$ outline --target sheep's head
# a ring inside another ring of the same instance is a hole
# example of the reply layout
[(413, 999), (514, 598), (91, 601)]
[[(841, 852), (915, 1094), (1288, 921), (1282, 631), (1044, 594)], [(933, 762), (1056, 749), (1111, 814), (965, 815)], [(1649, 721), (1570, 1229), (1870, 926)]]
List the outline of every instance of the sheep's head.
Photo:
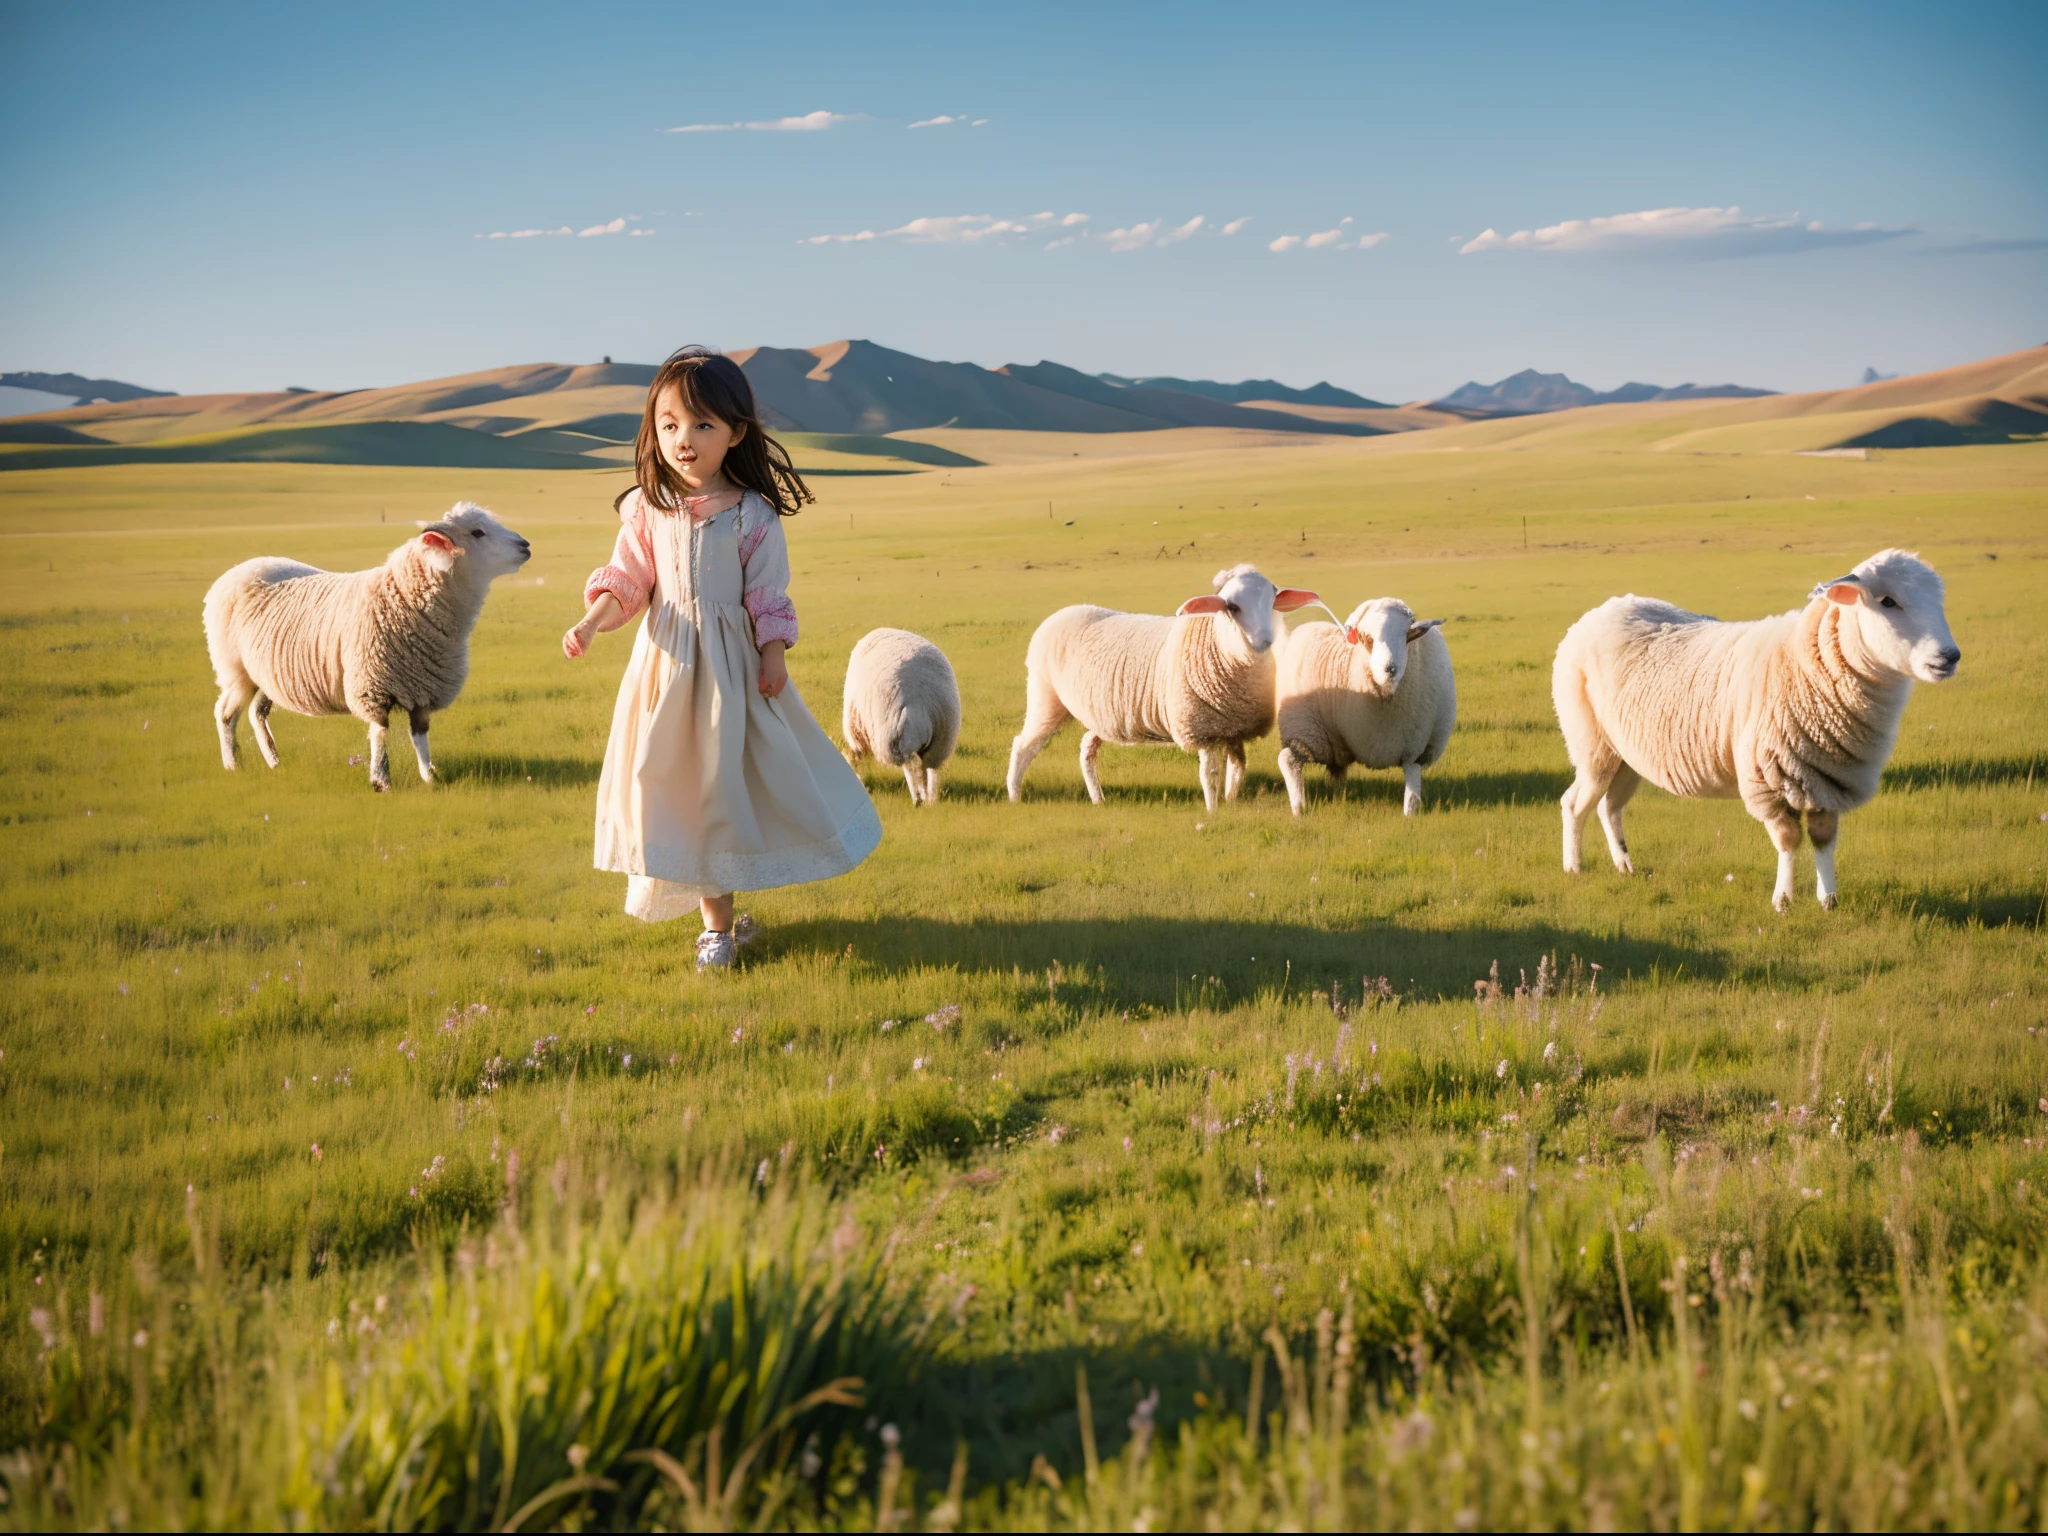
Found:
[(1398, 687), (1406, 671), (1409, 645), (1443, 622), (1440, 618), (1417, 622), (1409, 605), (1395, 598), (1378, 598), (1359, 605), (1344, 625), (1345, 638), (1350, 644), (1363, 647), (1374, 683), (1379, 692), (1389, 695)]
[(532, 554), (529, 541), (504, 525), (489, 511), (471, 502), (461, 502), (441, 519), (424, 525), (414, 541), (429, 564), (446, 573), (465, 563), (472, 577), (485, 583), (523, 567)]
[(1252, 654), (1265, 654), (1284, 631), (1276, 615), (1321, 602), (1316, 593), (1304, 589), (1278, 588), (1250, 564), (1241, 564), (1218, 573), (1214, 579), (1217, 591), (1186, 600), (1176, 614), (1223, 613), (1236, 624)]
[(1815, 587), (1812, 598), (1824, 598), (1842, 609), (1844, 623), (1853, 623), (1868, 655), (1894, 673), (1932, 683), (1948, 680), (1956, 671), (1962, 654), (1952, 638), (1945, 615), (1943, 583), (1937, 573), (1915, 555), (1898, 549), (1887, 549), (1867, 559), (1847, 574)]

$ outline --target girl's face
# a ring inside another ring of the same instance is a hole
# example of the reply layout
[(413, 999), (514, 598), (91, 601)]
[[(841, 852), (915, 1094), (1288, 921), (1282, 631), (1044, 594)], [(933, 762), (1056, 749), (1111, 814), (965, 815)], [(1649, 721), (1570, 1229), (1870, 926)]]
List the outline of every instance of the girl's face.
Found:
[(736, 427), (687, 403), (679, 386), (669, 385), (657, 397), (656, 422), (659, 451), (663, 459), (676, 469), (686, 484), (695, 490), (718, 478), (727, 453), (744, 435), (745, 427)]

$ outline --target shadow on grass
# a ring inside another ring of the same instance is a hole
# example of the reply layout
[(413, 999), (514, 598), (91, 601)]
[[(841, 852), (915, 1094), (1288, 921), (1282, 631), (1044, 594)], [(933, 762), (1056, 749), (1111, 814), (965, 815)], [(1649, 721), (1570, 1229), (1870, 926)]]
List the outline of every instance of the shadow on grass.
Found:
[(1387, 977), (1398, 994), (1418, 1000), (1467, 997), (1497, 959), (1506, 978), (1548, 954), (1564, 967), (1574, 958), (1600, 965), (1607, 983), (1723, 979), (1730, 974), (1727, 958), (1717, 951), (1664, 940), (1569, 928), (1538, 921), (1516, 926), (1495, 924), (1437, 931), (1380, 923), (1348, 932), (1266, 922), (1132, 917), (1113, 920), (977, 920), (961, 922), (894, 916), (882, 921), (823, 918), (772, 929), (759, 946), (765, 955), (853, 952), (862, 961), (893, 973), (951, 969), (994, 973), (1086, 970), (1060, 984), (1062, 996), (1110, 1009), (1147, 1005), (1165, 1009), (1202, 1001), (1221, 1005), (1285, 985), (1300, 993), (1338, 981), (1355, 997), (1362, 977)]
[(1988, 787), (2016, 784), (2030, 787), (2037, 782), (2048, 788), (2048, 755), (2037, 754), (2025, 756), (1956, 758), (1890, 765), (1882, 775), (1882, 790), (1910, 792), (1925, 790)]
[(526, 757), (510, 754), (436, 757), (436, 773), (447, 784), (522, 784), (528, 782), (543, 788), (595, 786), (602, 772), (602, 760), (554, 757)]
[(1995, 889), (1973, 888), (1960, 893), (1951, 891), (1935, 892), (1888, 883), (1873, 894), (1878, 905), (1908, 919), (1923, 917), (1950, 927), (1963, 928), (1973, 924), (1989, 928), (2012, 926), (2038, 930), (2048, 925), (2048, 892), (2041, 889)]

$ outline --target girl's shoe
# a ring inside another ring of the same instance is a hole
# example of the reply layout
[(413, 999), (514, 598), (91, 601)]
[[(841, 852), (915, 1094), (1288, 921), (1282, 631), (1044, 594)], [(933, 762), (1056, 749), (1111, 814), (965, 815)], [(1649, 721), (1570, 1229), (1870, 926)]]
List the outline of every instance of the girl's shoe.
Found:
[(733, 926), (732, 935), (736, 945), (743, 947), (753, 943), (761, 934), (762, 928), (750, 915), (742, 913), (737, 918)]
[(737, 947), (733, 933), (707, 930), (698, 937), (696, 949), (697, 967), (699, 972), (709, 969), (727, 969), (734, 963)]

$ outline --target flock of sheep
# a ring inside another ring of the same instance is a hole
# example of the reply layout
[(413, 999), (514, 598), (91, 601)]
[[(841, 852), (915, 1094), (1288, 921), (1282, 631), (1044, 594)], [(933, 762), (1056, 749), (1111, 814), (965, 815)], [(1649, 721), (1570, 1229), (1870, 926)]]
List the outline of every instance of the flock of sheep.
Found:
[[(1838, 819), (1874, 796), (1913, 682), (1951, 678), (1961, 658), (1946, 622), (1941, 578), (1916, 556), (1891, 548), (1812, 590), (1803, 608), (1753, 622), (1724, 622), (1633, 594), (1608, 600), (1569, 628), (1553, 663), (1553, 700), (1576, 777), (1562, 799), (1564, 869), (1579, 872), (1584, 817), (1597, 807), (1615, 867), (1632, 874), (1621, 814), (1642, 779), (1681, 797), (1737, 797), (1768, 830), (1780, 857), (1773, 903), (1782, 912), (1793, 900), (1793, 858), (1804, 834), (1815, 844), (1819, 903), (1833, 907)], [(1279, 763), (1294, 814), (1305, 811), (1304, 765), (1318, 763), (1339, 783), (1351, 765), (1403, 770), (1405, 813), (1421, 811), (1421, 770), (1440, 759), (1456, 723), (1456, 688), (1441, 619), (1422, 620), (1393, 597), (1364, 602), (1341, 624), (1311, 622), (1289, 632), (1281, 615), (1323, 603), (1313, 591), (1278, 587), (1250, 565), (1234, 565), (1169, 618), (1077, 604), (1041, 622), (1028, 647), (1025, 722), (1012, 747), (1006, 786), (1014, 803), (1035, 755), (1070, 717), (1081, 722), (1080, 767), (1092, 802), (1104, 800), (1096, 765), (1100, 745), (1169, 744), (1196, 755), (1206, 805), (1236, 798), (1245, 778), (1245, 743), (1279, 729)], [(458, 695), (467, 675), (469, 637), (491, 581), (525, 564), (531, 545), (482, 508), (463, 502), (367, 572), (333, 573), (275, 557), (244, 562), (215, 581), (203, 609), (207, 643), (221, 691), (215, 710), (225, 768), (236, 768), (235, 722), (246, 705), (265, 762), (279, 761), (267, 717), (274, 703), (306, 715), (350, 713), (369, 726), (371, 787), (389, 788), (386, 735), (392, 710), (406, 711), (421, 777), (432, 780), (427, 724)], [(960, 694), (951, 664), (932, 642), (902, 629), (876, 629), (854, 647), (845, 681), (842, 737), (849, 762), (868, 757), (903, 769), (914, 804), (932, 804), (961, 728)]]

